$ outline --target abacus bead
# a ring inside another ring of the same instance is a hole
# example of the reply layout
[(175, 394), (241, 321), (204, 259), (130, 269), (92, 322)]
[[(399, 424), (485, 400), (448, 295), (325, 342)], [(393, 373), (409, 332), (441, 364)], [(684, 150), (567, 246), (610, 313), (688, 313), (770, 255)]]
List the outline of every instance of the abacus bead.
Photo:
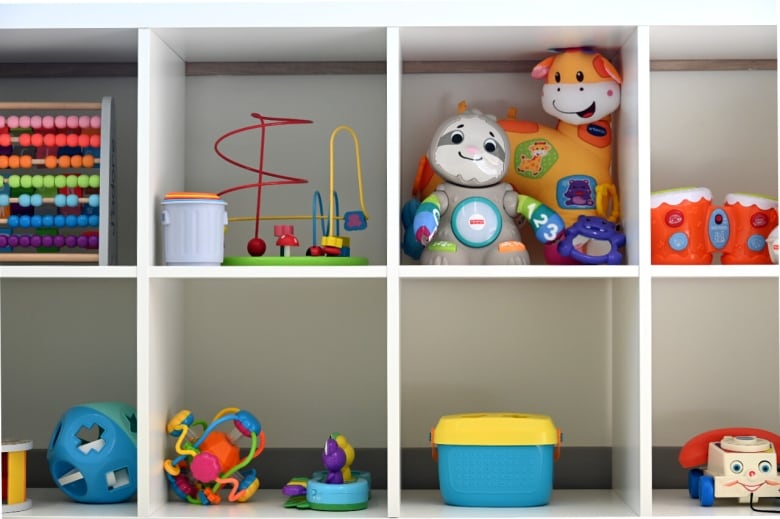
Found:
[(87, 168), (91, 168), (95, 166), (95, 160), (94, 156), (88, 154), (83, 157), (83, 167)]
[(34, 228), (40, 228), (42, 225), (42, 216), (38, 215), (33, 215), (31, 218), (31, 226)]
[(89, 187), (94, 188), (98, 188), (100, 185), (100, 176), (98, 175), (90, 175), (89, 180)]
[(30, 216), (28, 215), (21, 215), (19, 218), (19, 226), (25, 228), (30, 227)]
[(22, 247), (29, 247), (30, 245), (30, 236), (28, 235), (21, 235), (19, 238), (19, 245)]
[(79, 143), (79, 135), (74, 133), (70, 133), (72, 134), (67, 134), (66, 138), (66, 142), (67, 146), (72, 147), (77, 147)]
[(90, 120), (90, 127), (94, 129), (100, 128), (101, 124), (101, 120), (99, 116), (92, 116)]
[(52, 155), (48, 155), (45, 159), (44, 163), (46, 168), (51, 169), (53, 169), (57, 167), (57, 157)]
[(9, 187), (14, 188), (19, 188), (21, 179), (20, 175), (10, 175), (8, 178), (8, 183)]
[(72, 228), (76, 227), (78, 223), (78, 220), (76, 215), (67, 215), (65, 218), (65, 222), (67, 227)]
[(17, 227), (19, 224), (19, 219), (18, 215), (10, 215), (7, 220), (7, 225), (10, 227)]
[(31, 116), (30, 123), (31, 128), (36, 129), (37, 129), (41, 128), (42, 124), (42, 117), (38, 115)]
[(56, 135), (52, 133), (48, 133), (43, 136), (43, 144), (48, 147), (52, 147), (55, 146), (56, 140)]
[(30, 205), (30, 195), (25, 193), (21, 194), (20, 194), (18, 198), (18, 202), (21, 207), (29, 207)]
[(79, 188), (88, 188), (89, 186), (89, 176), (87, 175), (79, 175), (77, 179), (77, 184)]
[(11, 138), (10, 134), (6, 133), (2, 133), (4, 134), (0, 134), (0, 146), (7, 147), (11, 145)]
[(44, 141), (44, 136), (41, 134), (37, 133), (32, 135), (31, 140), (31, 145), (35, 147), (40, 147), (42, 146)]
[(20, 160), (19, 156), (15, 155), (13, 155), (9, 157), (9, 167), (14, 169), (18, 168), (20, 164)]
[(56, 235), (54, 238), (53, 242), (55, 247), (63, 247), (65, 244), (65, 237), (61, 235)]
[(40, 194), (36, 193), (31, 195), (30, 196), (30, 202), (33, 207), (38, 207), (42, 206), (42, 197)]
[(54, 118), (54, 126), (59, 129), (64, 129), (66, 126), (67, 122), (67, 118), (63, 115), (59, 115)]
[(75, 155), (71, 157), (71, 166), (74, 168), (78, 168), (82, 167), (82, 157), (79, 155)]
[(97, 249), (99, 244), (99, 237), (94, 235), (90, 235), (88, 238), (88, 248), (95, 249)]
[(19, 237), (16, 235), (13, 235), (9, 236), (8, 241), (9, 246), (14, 247), (18, 246), (19, 242)]
[(89, 143), (90, 147), (92, 147), (96, 148), (100, 147), (101, 140), (100, 135), (94, 134), (90, 135), (90, 139)]
[(30, 245), (33, 247), (40, 247), (42, 243), (42, 237), (38, 235), (32, 235), (30, 239)]
[(30, 146), (31, 142), (31, 134), (27, 133), (23, 133), (19, 135), (19, 144), (24, 147), (26, 147)]
[(13, 115), (8, 117), (7, 116), (6, 122), (9, 128), (17, 128), (19, 123), (19, 119), (18, 116)]
[(23, 115), (25, 116), (19, 116), (19, 126), (22, 128), (29, 128), (31, 127), (30, 116)]
[(54, 216), (52, 215), (43, 215), (42, 220), (42, 227), (54, 227)]
[(36, 189), (39, 189), (43, 187), (43, 177), (40, 175), (36, 175), (32, 176), (32, 187)]
[(66, 198), (65, 194), (57, 193), (54, 198), (54, 202), (55, 206), (61, 208), (61, 207), (65, 207), (66, 203)]
[(55, 137), (55, 145), (58, 147), (62, 147), (66, 146), (67, 142), (67, 138), (66, 134), (62, 133), (58, 133)]
[(50, 115), (47, 115), (42, 118), (42, 127), (45, 129), (52, 129), (54, 126), (54, 117)]
[(70, 157), (66, 155), (63, 155), (58, 158), (58, 164), (60, 168), (69, 168), (71, 163)]
[(33, 162), (32, 156), (28, 155), (22, 155), (20, 159), (20, 166), (23, 168), (28, 169), (32, 167), (33, 163), (32, 160)]
[(65, 225), (65, 216), (59, 214), (54, 216), (54, 226), (58, 228), (64, 227)]
[(74, 129), (78, 128), (79, 126), (79, 117), (75, 115), (69, 115), (66, 120), (66, 124), (67, 128)]
[(20, 186), (23, 188), (31, 188), (32, 186), (32, 176), (30, 175), (22, 175), (20, 178)]
[(76, 237), (72, 235), (68, 235), (65, 239), (65, 243), (67, 247), (72, 248), (76, 246), (77, 239)]
[(97, 227), (99, 224), (99, 216), (97, 215), (90, 215), (89, 218), (89, 227)]
[(68, 207), (77, 207), (79, 202), (78, 201), (78, 196), (75, 194), (68, 194), (67, 197), (67, 202), (66, 202)]
[(99, 195), (97, 194), (91, 194), (88, 199), (88, 203), (90, 207), (99, 207)]
[(73, 188), (77, 187), (78, 183), (78, 176), (76, 175), (68, 175), (64, 178), (66, 178), (66, 186), (69, 188)]
[(79, 119), (79, 127), (83, 129), (84, 128), (88, 128), (90, 124), (90, 116), (86, 115), (82, 115)]
[(87, 227), (89, 224), (89, 216), (85, 214), (82, 214), (78, 215), (78, 226), (81, 227)]
[(8, 194), (0, 194), (0, 207), (4, 207), (9, 205), (9, 203), (10, 203)]
[(6, 120), (4, 116), (0, 115), (0, 128), (4, 127), (6, 124)]
[(42, 246), (45, 247), (50, 247), (52, 246), (54, 242), (54, 238), (52, 236), (48, 235), (44, 235), (42, 238)]
[(3, 248), (8, 246), (8, 239), (6, 235), (4, 235), (0, 234), (0, 247), (2, 247)]
[(66, 176), (64, 175), (56, 175), (54, 178), (54, 186), (58, 188), (64, 188), (66, 185)]
[(77, 237), (77, 246), (81, 248), (86, 248), (88, 245), (88, 240), (87, 236), (81, 235)]
[(0, 155), (0, 169), (6, 169), (8, 166), (8, 156), (4, 155)]
[(78, 146), (82, 148), (87, 147), (89, 146), (90, 140), (90, 136), (86, 134), (80, 134), (78, 137)]

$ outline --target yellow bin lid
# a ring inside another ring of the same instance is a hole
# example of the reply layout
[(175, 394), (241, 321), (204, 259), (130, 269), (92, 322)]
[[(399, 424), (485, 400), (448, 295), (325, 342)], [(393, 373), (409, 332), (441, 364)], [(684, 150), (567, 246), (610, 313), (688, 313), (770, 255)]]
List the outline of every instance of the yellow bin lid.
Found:
[(559, 445), (559, 432), (549, 416), (537, 414), (507, 413), (470, 413), (447, 415), (441, 417), (436, 427), (431, 433), (431, 443), (436, 445)]

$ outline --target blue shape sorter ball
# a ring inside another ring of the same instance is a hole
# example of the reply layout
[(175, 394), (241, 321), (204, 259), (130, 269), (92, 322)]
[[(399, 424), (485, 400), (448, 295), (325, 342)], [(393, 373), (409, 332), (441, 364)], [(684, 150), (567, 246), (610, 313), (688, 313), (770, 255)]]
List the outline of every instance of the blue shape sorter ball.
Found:
[(135, 494), (137, 486), (137, 448), (136, 411), (132, 406), (119, 402), (100, 402), (74, 406), (66, 411), (56, 426), (49, 444), (47, 455), (50, 472), (57, 486), (74, 501), (85, 503), (115, 503), (127, 500)]

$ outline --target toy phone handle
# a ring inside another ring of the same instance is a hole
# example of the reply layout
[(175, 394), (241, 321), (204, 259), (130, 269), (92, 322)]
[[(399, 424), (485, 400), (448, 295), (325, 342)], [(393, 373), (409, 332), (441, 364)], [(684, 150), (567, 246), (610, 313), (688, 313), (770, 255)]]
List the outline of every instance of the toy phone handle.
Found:
[(738, 427), (734, 428), (724, 428), (707, 431), (696, 436), (687, 441), (685, 445), (681, 448), (678, 458), (679, 463), (683, 468), (689, 469), (707, 465), (708, 450), (710, 442), (720, 441), (723, 437), (728, 436), (736, 437), (741, 436), (755, 436), (769, 441), (774, 443), (777, 457), (777, 449), (780, 444), (780, 437), (776, 434), (766, 430), (755, 428)]

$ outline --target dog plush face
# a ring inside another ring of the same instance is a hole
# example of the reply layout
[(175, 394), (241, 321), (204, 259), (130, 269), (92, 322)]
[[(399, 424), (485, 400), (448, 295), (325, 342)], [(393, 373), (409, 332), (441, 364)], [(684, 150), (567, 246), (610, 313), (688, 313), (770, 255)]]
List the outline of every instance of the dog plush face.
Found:
[(503, 179), (508, 167), (507, 154), (509, 147), (508, 139), (503, 130), (493, 118), (475, 111), (468, 111), (448, 119), (441, 124), (435, 133), (428, 152), (428, 160), (439, 175), (445, 180), (455, 184), (473, 187), (479, 187), (497, 184)]
[(542, 106), (547, 113), (565, 122), (575, 125), (585, 124), (599, 120), (614, 112), (619, 107), (621, 78), (615, 67), (599, 53), (578, 49), (571, 49), (545, 59), (533, 68), (532, 77), (545, 80), (542, 93)]

